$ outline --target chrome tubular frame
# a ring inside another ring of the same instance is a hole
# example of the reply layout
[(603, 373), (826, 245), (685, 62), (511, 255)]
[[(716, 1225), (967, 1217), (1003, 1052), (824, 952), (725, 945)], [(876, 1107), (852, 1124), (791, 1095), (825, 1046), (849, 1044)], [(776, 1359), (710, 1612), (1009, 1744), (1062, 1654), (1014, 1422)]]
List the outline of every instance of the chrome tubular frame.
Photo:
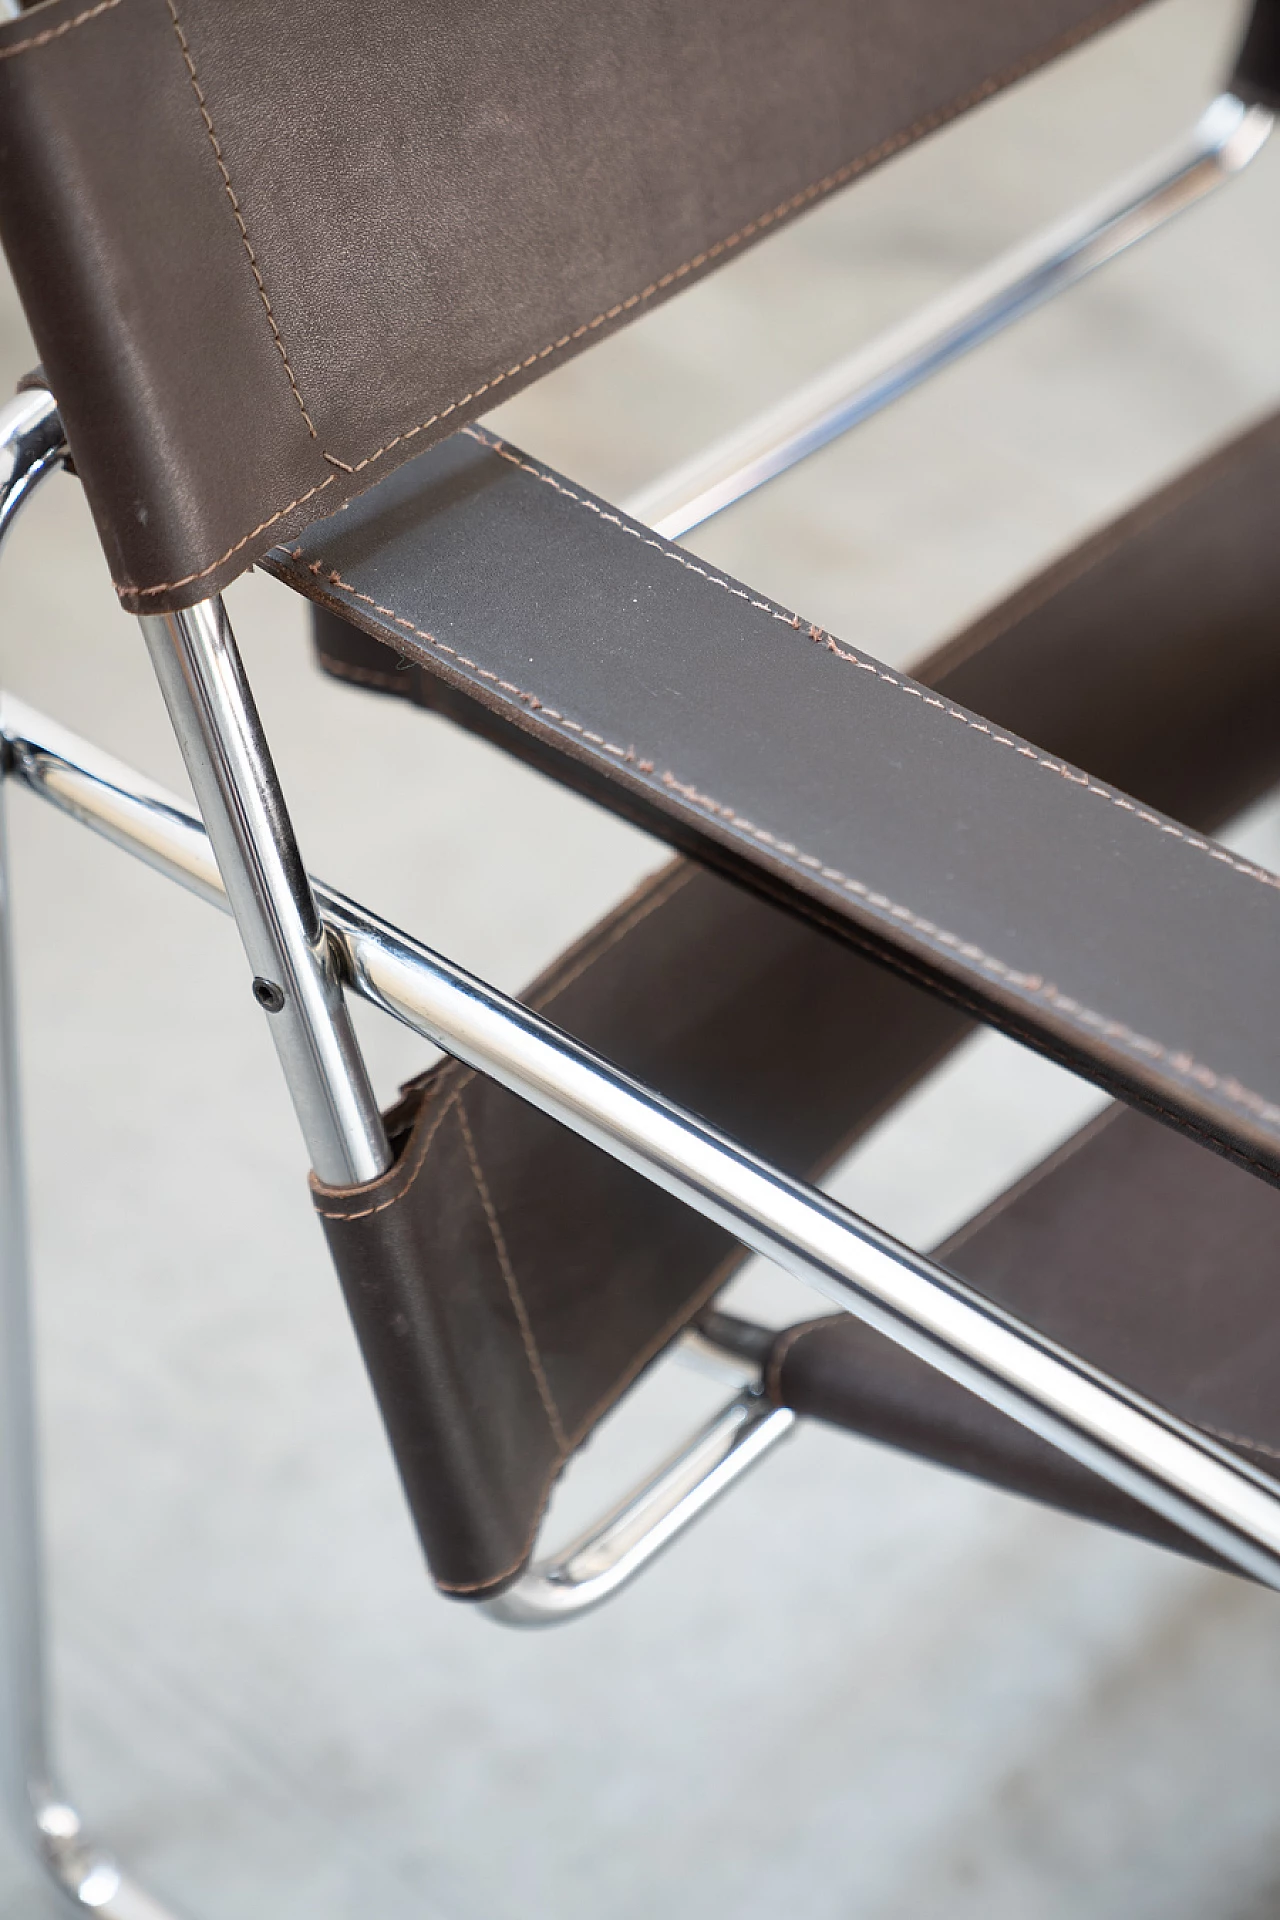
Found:
[[(11, 901), (4, 814), (4, 786), (0, 786), (0, 1637), (0, 1758), (5, 1796), (17, 1830), (54, 1883), (76, 1908), (108, 1920), (174, 1920), (173, 1911), (148, 1895), (86, 1834), (79, 1814), (57, 1784), (51, 1754), (44, 1620), (38, 1450), (31, 1320), (30, 1265), (13, 963)], [(37, 483), (66, 457), (61, 427), (47, 392), (21, 394), (0, 416), (0, 541)]]
[(534, 1563), (510, 1589), (482, 1605), (485, 1613), (500, 1624), (522, 1628), (555, 1625), (579, 1616), (608, 1600), (672, 1543), (752, 1467), (793, 1431), (797, 1420), (792, 1410), (774, 1406), (759, 1387), (747, 1387), (723, 1408), (700, 1433), (600, 1521), (551, 1558)]
[[(315, 1168), (327, 1182), (363, 1182), (389, 1164), (388, 1146), (342, 1000), (344, 985), (578, 1132), (864, 1319), (1178, 1524), (1243, 1571), (1280, 1588), (1280, 1491), (1244, 1461), (1000, 1311), (946, 1272), (625, 1075), (534, 1014), (306, 875), (220, 601), (142, 622), (202, 814), (12, 700), (0, 712), (5, 773), (236, 918)], [(1088, 209), (988, 269), (631, 505), (631, 512), (675, 537), (771, 478), (1134, 242), (1248, 163), (1270, 132), (1271, 116), (1224, 95), (1184, 144)], [(0, 1649), (1, 1754), (10, 1802), (35, 1854), (75, 1908), (114, 1920), (173, 1920), (85, 1836), (79, 1816), (54, 1783), (48, 1738), (27, 1236), (14, 1014), (8, 878), (0, 842)], [(615, 1592), (793, 1428), (794, 1415), (769, 1405), (758, 1386), (744, 1389), (689, 1445), (585, 1536), (531, 1570), (487, 1612), (511, 1625), (543, 1624), (576, 1616)], [(36, 389), (0, 410), (0, 541), (41, 479), (67, 458), (51, 396)]]
[(141, 618), (140, 622), (254, 976), (253, 994), (265, 1011), (316, 1175), (329, 1186), (358, 1185), (374, 1178), (391, 1164), (391, 1154), (373, 1091), (350, 1024), (334, 962), (305, 871), (259, 719), (220, 598), (175, 613)]
[[(489, 1076), (730, 1231), (741, 1244), (778, 1264), (1150, 1506), (1233, 1564), (1266, 1584), (1280, 1586), (1280, 1489), (1239, 1457), (1000, 1310), (951, 1274), (806, 1185), (790, 1179), (700, 1119), (631, 1078), (542, 1018), (335, 891), (313, 881), (315, 896), (350, 988), (465, 1063)], [(207, 835), (192, 809), (14, 701), (4, 701), (0, 723), (14, 778), (208, 900), (221, 897), (221, 885)]]
[(652, 483), (626, 503), (624, 511), (670, 539), (681, 537), (873, 415), (1141, 240), (1246, 167), (1265, 143), (1273, 124), (1273, 115), (1225, 93), (1213, 101), (1188, 135), (1096, 199), (1009, 252), (884, 333), (700, 455)]

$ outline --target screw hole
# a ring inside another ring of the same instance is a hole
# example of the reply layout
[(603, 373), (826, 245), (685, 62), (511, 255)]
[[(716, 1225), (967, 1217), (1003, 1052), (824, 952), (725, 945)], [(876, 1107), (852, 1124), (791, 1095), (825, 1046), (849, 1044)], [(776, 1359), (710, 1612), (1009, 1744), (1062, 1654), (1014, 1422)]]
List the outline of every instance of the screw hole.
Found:
[(255, 977), (252, 986), (253, 995), (261, 1007), (269, 1013), (279, 1012), (285, 1005), (285, 994), (277, 984), (262, 977)]

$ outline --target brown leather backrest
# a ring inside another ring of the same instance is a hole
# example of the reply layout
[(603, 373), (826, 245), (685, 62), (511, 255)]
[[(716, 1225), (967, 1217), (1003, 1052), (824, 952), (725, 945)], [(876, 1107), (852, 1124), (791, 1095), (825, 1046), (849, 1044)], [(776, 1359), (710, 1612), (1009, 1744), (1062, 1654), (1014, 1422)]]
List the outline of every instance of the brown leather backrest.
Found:
[(159, 0), (52, 0), (0, 28), (0, 229), (124, 603), (139, 611), (186, 604), (216, 590), (268, 548), (563, 359), (655, 304), (888, 156), (1141, 3), (1134, 0), (658, 0)]

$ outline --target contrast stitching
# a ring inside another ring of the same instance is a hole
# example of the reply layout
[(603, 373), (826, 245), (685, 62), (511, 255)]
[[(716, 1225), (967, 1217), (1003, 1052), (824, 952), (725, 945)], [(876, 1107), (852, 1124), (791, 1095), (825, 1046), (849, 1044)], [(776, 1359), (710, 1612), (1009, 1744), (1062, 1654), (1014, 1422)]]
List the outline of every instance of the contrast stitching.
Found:
[(120, 4), (120, 0), (99, 0), (97, 4), (53, 28), (47, 29), (33, 36), (0, 47), (0, 60), (6, 60), (22, 52), (44, 46)]
[[(308, 570), (452, 658), (457, 664), (524, 702), (548, 720), (660, 781), (669, 791), (859, 899), (922, 933), (925, 937), (1023, 993), (1045, 1001), (1076, 1026), (1125, 1045), (1269, 1125), (1280, 1120), (1280, 1109), (1232, 1076), (1211, 1069), (1182, 1048), (1170, 1047), (1082, 1004), (1039, 975), (1025, 973), (765, 829), (666, 770), (658, 773), (654, 762), (574, 722), (536, 696), (497, 675), (356, 588), (321, 560), (308, 563)], [(817, 628), (808, 631), (841, 659), (916, 697), (981, 734), (1067, 779), (1073, 786), (1099, 796), (1249, 878), (1280, 891), (1280, 878), (1253, 867), (1094, 782), (1086, 775), (969, 716), (963, 710), (840, 647)], [(784, 625), (799, 627), (799, 620), (753, 600)], [(750, 595), (707, 572), (706, 578), (745, 599)], [(620, 523), (624, 530), (652, 545), (640, 531)], [(589, 501), (581, 501), (606, 519), (612, 517)], [(299, 547), (290, 556), (300, 561)]]
[[(736, 812), (667, 773), (662, 776), (663, 783), (694, 805), (732, 823), (741, 831), (898, 920), (913, 926), (916, 930), (1023, 993), (1047, 1002), (1072, 1022), (1105, 1038), (1122, 1042), (1138, 1053), (1165, 1063), (1173, 1071), (1270, 1125), (1280, 1121), (1280, 1107), (1244, 1086), (1234, 1075), (1223, 1075), (1201, 1063), (1185, 1049), (1167, 1046), (1115, 1019), (1095, 1012), (1038, 975), (1023, 973), (889, 898), (760, 828)], [(1239, 871), (1280, 887), (1274, 876), (1255, 874), (1242, 864)], [(1194, 846), (1198, 843), (1177, 829), (1171, 829)]]
[[(1112, 0), (1081, 25), (989, 79), (976, 88), (837, 169), (635, 293), (458, 398), (413, 427), (398, 434), (373, 453), (343, 471), (359, 474), (398, 446), (423, 433), (507, 381), (638, 306), (755, 235), (883, 161), (897, 151), (965, 113), (985, 99), (1063, 53), (1131, 10), (1136, 0)], [(278, 511), (206, 567), (174, 581), (143, 587), (115, 584), (118, 594), (140, 598), (176, 590), (217, 570), (260, 533), (312, 496), (306, 495)]]
[[(553, 1004), (570, 985), (693, 877), (694, 868), (681, 860), (654, 878), (651, 887), (633, 911), (617, 924), (602, 943), (584, 955), (566, 977), (554, 980), (528, 1004), (537, 1012)], [(343, 1221), (361, 1220), (395, 1205), (409, 1192), (421, 1172), (444, 1121), (457, 1100), (476, 1077), (475, 1069), (459, 1068), (459, 1078), (416, 1147), (411, 1164), (402, 1160), (393, 1171), (401, 1176), (395, 1191), (362, 1210), (316, 1208), (319, 1217)], [(331, 1193), (341, 1190), (328, 1189), (313, 1181), (317, 1193)]]
[[(475, 1075), (470, 1068), (442, 1104), (417, 1144), (411, 1166), (407, 1170), (407, 1176), (396, 1183), (395, 1191), (371, 1205), (359, 1210), (316, 1208), (320, 1217), (345, 1222), (352, 1222), (368, 1218), (396, 1204), (412, 1188), (447, 1117)], [(316, 1191), (337, 1195), (342, 1189), (325, 1188), (312, 1176), (312, 1184)], [(406, 1172), (406, 1163), (402, 1160), (391, 1170), (402, 1177)]]
[(198, 77), (193, 57), (179, 18), (175, 0), (165, 0), (188, 72), (190, 81), (240, 234), (275, 343), (283, 362), (291, 388), (311, 437), (317, 438), (316, 429), (306, 406), (284, 343), (239, 203)]
[(988, 737), (993, 745), (1008, 747), (1080, 788), (1105, 799), (1151, 826), (1268, 887), (1280, 891), (1280, 877), (1240, 859), (1210, 841), (1160, 817), (1084, 773), (973, 716), (936, 693), (903, 678), (839, 642), (816, 625), (805, 626), (799, 616), (784, 611), (696, 561), (641, 528), (563, 483), (558, 477), (518, 455), (494, 437), (470, 425), (460, 430), (515, 466), (679, 566), (699, 576), (794, 631), (807, 632), (808, 637), (845, 664), (850, 664)]
[[(720, 1261), (692, 1298), (664, 1323), (651, 1340), (591, 1406), (571, 1435), (559, 1431), (557, 1449), (541, 1487), (533, 1522), (516, 1559), (500, 1572), (475, 1582), (436, 1581), (443, 1592), (478, 1592), (498, 1585), (520, 1567), (528, 1557), (540, 1527), (551, 1488), (564, 1463), (603, 1414), (691, 1316), (716, 1294), (745, 1253), (737, 1246)], [(577, 979), (692, 879), (696, 870), (685, 860), (678, 860), (644, 884), (630, 912), (624, 912), (603, 942), (582, 955), (565, 977), (551, 980), (543, 992), (530, 998), (534, 1008), (548, 1007)], [(447, 1116), (476, 1075), (473, 1069), (463, 1069), (456, 1085), (434, 1118), (418, 1148), (410, 1178), (397, 1192), (377, 1205), (354, 1213), (317, 1207), (320, 1217), (337, 1220), (357, 1220), (384, 1209), (402, 1198), (417, 1180)], [(313, 1187), (323, 1192), (313, 1177)]]
[(477, 1152), (463, 1102), (459, 1099), (456, 1112), (474, 1182), (486, 1218), (497, 1259), (515, 1315), (530, 1368), (557, 1447), (563, 1451), (567, 1448), (566, 1436), (540, 1353), (529, 1314), (517, 1281), (504, 1234)]
[(528, 1002), (534, 1011), (541, 1011), (550, 1006), (572, 985), (595, 965), (597, 961), (629, 935), (660, 906), (664, 905), (692, 880), (695, 869), (688, 862), (681, 860), (668, 867), (656, 878), (659, 883), (632, 914), (619, 922), (603, 942), (579, 958), (566, 974), (549, 982), (546, 990)]
[(552, 1460), (541, 1486), (534, 1517), (517, 1557), (502, 1571), (475, 1582), (435, 1581), (443, 1591), (463, 1593), (481, 1591), (500, 1584), (524, 1564), (533, 1548), (544, 1517), (552, 1486), (569, 1457), (645, 1368), (686, 1324), (719, 1292), (736, 1266), (740, 1264), (746, 1252), (740, 1245), (732, 1248), (693, 1294), (667, 1321), (583, 1416), (563, 1451)]
[(331, 473), (262, 522), (225, 551), (218, 559), (197, 571), (158, 586), (141, 588), (113, 581), (116, 592), (122, 596), (135, 598), (176, 590), (203, 579), (223, 565), (248, 544), (298, 507), (303, 505), (335, 482), (337, 475)]
[(632, 310), (782, 220), (972, 108), (1129, 10), (1132, 0), (1114, 0), (1077, 29), (1063, 35), (1049, 47), (992, 76), (965, 95), (917, 121), (787, 199), (627, 297), (509, 367), (413, 427), (397, 435), (351, 468), (357, 474), (400, 445), (560, 350)]

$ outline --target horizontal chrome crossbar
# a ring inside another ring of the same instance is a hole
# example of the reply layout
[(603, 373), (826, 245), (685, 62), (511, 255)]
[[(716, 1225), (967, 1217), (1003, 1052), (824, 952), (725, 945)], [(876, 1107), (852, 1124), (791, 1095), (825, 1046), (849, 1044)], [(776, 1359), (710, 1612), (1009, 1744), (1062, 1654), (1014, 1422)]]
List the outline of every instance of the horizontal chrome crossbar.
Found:
[[(536, 1014), (318, 882), (315, 895), (348, 984), (372, 1002), (723, 1226), (745, 1246), (769, 1258), (1181, 1527), (1228, 1561), (1267, 1584), (1280, 1587), (1280, 1488), (1239, 1457), (1001, 1311), (952, 1275), (811, 1188), (790, 1179), (703, 1121), (632, 1079)], [(11, 771), (25, 786), (211, 901), (224, 904), (218, 873), (203, 827), (189, 806), (14, 700), (4, 701), (0, 724)]]
[(1249, 165), (1272, 130), (1273, 115), (1225, 93), (1212, 102), (1188, 135), (1075, 212), (1008, 252), (691, 460), (666, 474), (625, 503), (625, 511), (667, 538), (678, 539), (885, 407), (1154, 232)]

